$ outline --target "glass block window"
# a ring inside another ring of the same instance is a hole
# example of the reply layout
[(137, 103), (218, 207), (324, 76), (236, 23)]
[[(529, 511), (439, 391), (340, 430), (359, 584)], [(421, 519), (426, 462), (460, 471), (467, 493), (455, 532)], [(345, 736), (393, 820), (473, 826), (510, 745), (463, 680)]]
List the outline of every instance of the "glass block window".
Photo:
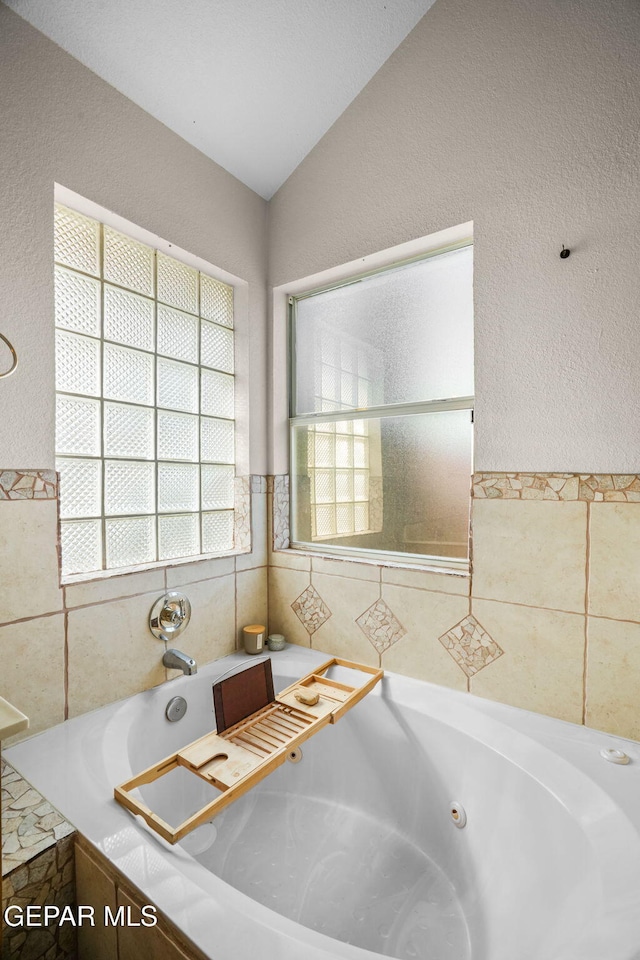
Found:
[(233, 288), (147, 245), (62, 205), (55, 205), (56, 450), (59, 475), (63, 575), (80, 574), (222, 552), (233, 549), (235, 456)]
[(293, 545), (313, 545), (341, 552), (391, 553), (463, 565), (468, 559), (470, 484), (472, 468), (473, 349), (472, 246), (468, 244), (290, 300), (292, 360), (290, 365), (292, 533)]

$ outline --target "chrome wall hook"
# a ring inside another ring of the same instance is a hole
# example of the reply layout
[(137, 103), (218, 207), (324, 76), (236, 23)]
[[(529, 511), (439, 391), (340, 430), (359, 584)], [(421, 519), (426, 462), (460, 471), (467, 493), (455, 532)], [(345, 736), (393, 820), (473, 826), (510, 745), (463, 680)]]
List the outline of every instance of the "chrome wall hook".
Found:
[(18, 356), (12, 344), (4, 335), (0, 333), (0, 339), (7, 345), (12, 357), (12, 364), (9, 369), (3, 372), (0, 372), (0, 378), (6, 377), (12, 374), (15, 370), (18, 364)]

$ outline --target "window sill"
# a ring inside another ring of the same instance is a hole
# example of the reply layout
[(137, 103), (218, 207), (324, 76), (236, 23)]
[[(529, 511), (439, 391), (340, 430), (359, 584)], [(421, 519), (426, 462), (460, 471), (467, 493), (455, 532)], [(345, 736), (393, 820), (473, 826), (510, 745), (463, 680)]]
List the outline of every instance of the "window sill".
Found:
[(60, 584), (64, 586), (81, 583), (98, 582), (117, 577), (161, 569), (171, 568), (191, 564), (195, 565), (201, 562), (217, 559), (233, 558), (251, 553), (251, 548), (236, 550), (186, 557), (175, 558), (144, 564), (135, 565), (127, 567), (73, 574), (61, 577)]
[(291, 556), (305, 556), (311, 558), (324, 559), (349, 563), (353, 563), (381, 568), (391, 568), (424, 572), (466, 579), (470, 579), (470, 567), (469, 560), (456, 560), (430, 561), (425, 558), (418, 558), (414, 560), (398, 555), (392, 555), (385, 557), (371, 553), (368, 556), (349, 554), (340, 550), (315, 549), (307, 544), (301, 545), (292, 544), (290, 548), (283, 550), (274, 550), (273, 554), (285, 554)]

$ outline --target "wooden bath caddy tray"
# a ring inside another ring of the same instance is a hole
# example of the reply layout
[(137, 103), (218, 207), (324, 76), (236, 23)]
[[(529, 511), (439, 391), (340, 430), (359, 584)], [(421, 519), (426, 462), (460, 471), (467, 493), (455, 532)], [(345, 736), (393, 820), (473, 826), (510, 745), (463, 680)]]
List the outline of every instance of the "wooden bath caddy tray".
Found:
[[(283, 763), (296, 748), (329, 723), (334, 723), (364, 697), (383, 676), (383, 670), (333, 657), (274, 697), (270, 661), (266, 661), (215, 685), (213, 689), (218, 731), (207, 734), (115, 788), (115, 799), (135, 814), (140, 815), (152, 829), (170, 843), (174, 844), (195, 828), (211, 819)], [(171, 826), (130, 792), (154, 781), (178, 767), (183, 767), (221, 791), (216, 798), (176, 827)], [(371, 675), (362, 686), (353, 686), (325, 678), (324, 674), (335, 665)], [(242, 713), (243, 689), (245, 703), (250, 702), (254, 708), (250, 714)], [(316, 704), (305, 704), (296, 697), (296, 693), (310, 700), (318, 693)], [(247, 678), (252, 672), (255, 681), (247, 692)]]

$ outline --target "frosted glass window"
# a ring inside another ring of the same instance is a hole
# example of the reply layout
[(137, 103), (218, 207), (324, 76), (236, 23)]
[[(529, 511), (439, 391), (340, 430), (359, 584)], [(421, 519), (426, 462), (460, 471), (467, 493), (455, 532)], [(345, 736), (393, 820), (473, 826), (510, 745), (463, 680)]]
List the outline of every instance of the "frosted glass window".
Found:
[(295, 301), (295, 416), (336, 409), (348, 409), (473, 395), (473, 340), (472, 247), (467, 247), (377, 274), (372, 277)]
[[(378, 551), (462, 559), (468, 556), (469, 489), (471, 470), (471, 422), (468, 409), (369, 420), (369, 439), (374, 469), (315, 468), (312, 451), (325, 424), (297, 426), (293, 430), (293, 460), (292, 487), (294, 506), (294, 540), (355, 547), (363, 546)], [(339, 445), (344, 438), (335, 436), (337, 462)]]
[(472, 248), (469, 244), (292, 300), (291, 316), (293, 352), (291, 366), (291, 521), (293, 545), (313, 544), (342, 551), (399, 554), (462, 566), (468, 559), (470, 488), (472, 463), (473, 351)]
[(235, 409), (233, 288), (156, 249), (61, 205), (55, 205), (56, 430), (57, 468), (61, 476), (60, 499), (62, 566), (64, 576), (199, 556), (234, 548)]

